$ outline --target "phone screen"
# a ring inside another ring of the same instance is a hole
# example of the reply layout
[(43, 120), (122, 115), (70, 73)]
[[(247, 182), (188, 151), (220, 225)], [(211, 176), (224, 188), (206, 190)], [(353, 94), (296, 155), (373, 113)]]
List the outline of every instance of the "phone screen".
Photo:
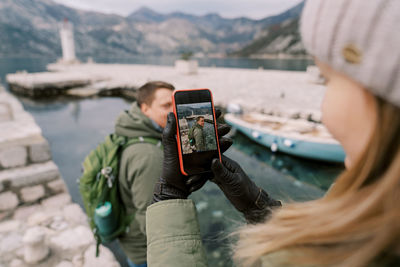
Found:
[(202, 89), (200, 90), (176, 91), (174, 97), (175, 107), (178, 125), (181, 157), (181, 168), (185, 173), (190, 175), (207, 172), (211, 170), (211, 162), (213, 158), (219, 158), (219, 150), (215, 125), (215, 119), (211, 93), (208, 89)]

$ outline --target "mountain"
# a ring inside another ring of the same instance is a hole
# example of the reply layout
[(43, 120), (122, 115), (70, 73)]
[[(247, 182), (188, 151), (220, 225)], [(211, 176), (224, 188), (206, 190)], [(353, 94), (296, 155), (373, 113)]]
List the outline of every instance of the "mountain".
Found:
[(282, 23), (289, 19), (298, 18), (299, 18), (301, 14), (304, 7), (305, 2), (304, 1), (300, 3), (284, 12), (278, 15), (265, 18), (260, 21), (265, 24), (266, 27)]
[(231, 56), (248, 57), (256, 57), (260, 58), (280, 55), (301, 56), (307, 55), (305, 48), (302, 43), (299, 28), (299, 19), (304, 5), (304, 1), (293, 8), (277, 16), (268, 18), (263, 21), (268, 25), (263, 30), (263, 34), (244, 47), (230, 54)]
[(227, 19), (215, 14), (209, 14), (202, 16), (196, 16), (179, 12), (161, 14), (145, 7), (141, 8), (126, 17), (115, 15), (84, 11), (71, 8), (58, 4), (50, 0), (0, 0), (0, 56), (48, 56), (57, 57), (61, 56), (61, 48), (58, 30), (60, 23), (67, 18), (74, 26), (75, 43), (77, 56), (81, 58), (92, 57), (127, 57), (140, 54), (145, 55), (176, 55), (186, 51), (198, 52), (208, 55), (223, 55), (237, 51), (241, 51), (255, 40), (266, 37), (269, 27), (284, 23), (289, 20), (298, 18), (302, 8), (302, 4), (278, 15), (259, 20), (244, 18)]
[(229, 54), (233, 56), (246, 57), (254, 57), (258, 58), (283, 55), (297, 56), (301, 56), (308, 55), (301, 41), (301, 37), (299, 31), (299, 17), (294, 19), (288, 20), (283, 23), (278, 24), (268, 27), (265, 34), (252, 42), (243, 48), (237, 51)]
[(134, 22), (154, 22), (156, 23), (164, 21), (166, 18), (166, 16), (158, 13), (146, 7), (141, 7), (139, 9), (127, 16), (127, 19)]

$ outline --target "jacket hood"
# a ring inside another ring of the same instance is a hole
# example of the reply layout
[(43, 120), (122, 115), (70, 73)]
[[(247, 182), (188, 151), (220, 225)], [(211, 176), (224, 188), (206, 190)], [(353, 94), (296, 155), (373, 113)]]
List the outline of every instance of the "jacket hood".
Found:
[(125, 136), (131, 138), (143, 136), (141, 137), (150, 137), (155, 138), (161, 140), (163, 134), (156, 130), (155, 126), (153, 124), (152, 120), (142, 113), (137, 103), (138, 102), (133, 102), (131, 108), (129, 111), (126, 110), (121, 113), (117, 119), (115, 127), (115, 133), (118, 135)]
[(202, 129), (205, 127), (203, 126), (202, 126), (197, 123), (195, 123), (194, 127), (197, 128)]

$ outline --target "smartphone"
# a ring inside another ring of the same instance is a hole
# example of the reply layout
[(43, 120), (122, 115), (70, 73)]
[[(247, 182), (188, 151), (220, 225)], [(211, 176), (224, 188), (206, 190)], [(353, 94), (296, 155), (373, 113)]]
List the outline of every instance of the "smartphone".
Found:
[(221, 162), (221, 156), (218, 139), (217, 129), (214, 106), (211, 91), (208, 89), (193, 89), (189, 90), (178, 90), (173, 93), (173, 104), (174, 112), (177, 123), (177, 141), (181, 172), (185, 175), (191, 175), (211, 172), (211, 163), (213, 158), (218, 158)]

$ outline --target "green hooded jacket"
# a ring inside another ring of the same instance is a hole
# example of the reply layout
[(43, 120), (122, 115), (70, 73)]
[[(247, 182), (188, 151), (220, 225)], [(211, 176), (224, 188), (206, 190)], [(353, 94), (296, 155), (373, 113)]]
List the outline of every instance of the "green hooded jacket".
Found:
[[(154, 186), (161, 174), (163, 157), (163, 152), (160, 146), (147, 143), (140, 143), (129, 146), (123, 151), (120, 162), (119, 175), (119, 187), (122, 200), (126, 208), (128, 213), (134, 213), (135, 217), (130, 226), (129, 232), (119, 238), (120, 243), (123, 250), (129, 259), (136, 264), (141, 264), (146, 262), (146, 231), (145, 226), (146, 208), (151, 204)], [(150, 137), (161, 141), (162, 133), (157, 131), (151, 119), (143, 114), (135, 101), (129, 111), (125, 111), (120, 114), (116, 122), (115, 129), (115, 133), (119, 135), (131, 138), (136, 137)]]
[(193, 136), (195, 140), (195, 144), (197, 152), (198, 151), (205, 151), (206, 149), (206, 144), (205, 140), (204, 131), (202, 126), (196, 123), (193, 130)]

